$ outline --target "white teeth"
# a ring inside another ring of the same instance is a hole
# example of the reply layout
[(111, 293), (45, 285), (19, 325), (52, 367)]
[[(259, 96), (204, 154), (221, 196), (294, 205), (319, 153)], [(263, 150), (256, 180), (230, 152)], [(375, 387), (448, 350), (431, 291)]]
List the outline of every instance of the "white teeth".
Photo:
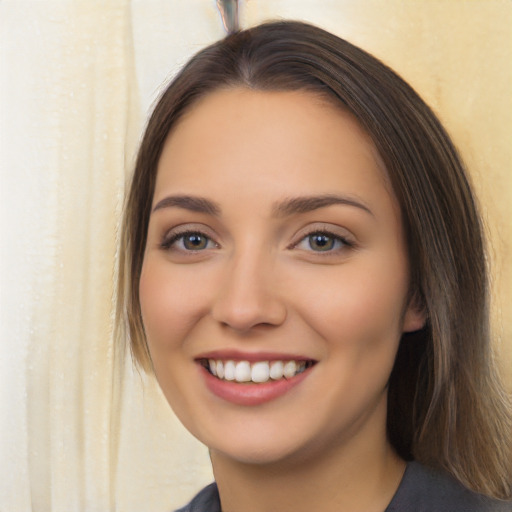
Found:
[(297, 365), (295, 361), (289, 361), (284, 364), (283, 371), (283, 373), (285, 378), (289, 378), (293, 377), (296, 373), (297, 369)]
[(257, 362), (252, 365), (251, 374), (251, 379), (253, 382), (260, 383), (267, 382), (270, 377), (270, 368), (268, 362)]
[(246, 361), (240, 361), (236, 362), (232, 360), (227, 361), (210, 359), (207, 364), (211, 374), (222, 380), (235, 381), (242, 383), (248, 382), (259, 383), (264, 383), (270, 380), (278, 380), (283, 378), (288, 379), (305, 371), (309, 366), (305, 360), (297, 361), (292, 360), (286, 361), (261, 361), (253, 363)]
[(235, 371), (235, 380), (238, 382), (249, 382), (251, 379), (251, 364), (247, 361), (241, 361), (236, 364)]
[(216, 367), (216, 376), (217, 376), (221, 379), (223, 379), (225, 376), (224, 364), (223, 361), (219, 361), (221, 360), (217, 361), (215, 365)]
[(273, 361), (270, 366), (270, 376), (273, 380), (277, 380), (282, 378), (283, 376), (283, 362), (281, 361)]
[(235, 373), (236, 367), (234, 361), (227, 361), (224, 366), (224, 379), (230, 381), (236, 380), (235, 379)]

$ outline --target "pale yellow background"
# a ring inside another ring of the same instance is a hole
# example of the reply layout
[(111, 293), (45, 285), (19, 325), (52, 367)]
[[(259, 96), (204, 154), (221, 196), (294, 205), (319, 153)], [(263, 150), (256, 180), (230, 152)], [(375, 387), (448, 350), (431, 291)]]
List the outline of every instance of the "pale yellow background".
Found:
[[(104, 512), (109, 511), (169, 511), (188, 500), (193, 493), (212, 478), (206, 450), (184, 430), (169, 409), (153, 380), (136, 374), (127, 359), (115, 362), (112, 340), (112, 303), (116, 232), (124, 184), (144, 121), (166, 78), (173, 75), (191, 54), (224, 34), (214, 0), (0, 0), (0, 222), (2, 246), (0, 254), (0, 408), (0, 511)], [(512, 389), (512, 278), (511, 274), (512, 212), (512, 1), (505, 0), (240, 0), (242, 27), (275, 17), (307, 19), (375, 53), (408, 80), (438, 112), (470, 168), (491, 236), (493, 275), (493, 317), (499, 358)]]

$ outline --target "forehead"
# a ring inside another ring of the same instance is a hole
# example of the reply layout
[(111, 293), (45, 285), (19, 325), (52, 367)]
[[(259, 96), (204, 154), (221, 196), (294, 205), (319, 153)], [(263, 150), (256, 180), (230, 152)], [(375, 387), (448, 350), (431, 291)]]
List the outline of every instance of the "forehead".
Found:
[(223, 185), (226, 190), (251, 184), (254, 194), (258, 189), (258, 182), (268, 188), (268, 182), (286, 185), (288, 194), (297, 194), (317, 187), (319, 194), (341, 186), (352, 192), (359, 190), (380, 188), (390, 192), (385, 168), (374, 144), (352, 114), (334, 105), (333, 101), (310, 91), (258, 91), (241, 88), (217, 90), (205, 96), (192, 106), (174, 127), (167, 139), (159, 162), (155, 198), (165, 188), (201, 189), (201, 194)]

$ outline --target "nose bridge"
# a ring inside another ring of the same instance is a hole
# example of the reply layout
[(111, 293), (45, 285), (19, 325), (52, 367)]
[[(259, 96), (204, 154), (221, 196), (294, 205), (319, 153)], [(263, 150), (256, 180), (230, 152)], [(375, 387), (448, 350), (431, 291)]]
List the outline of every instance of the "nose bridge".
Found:
[(275, 286), (276, 278), (276, 269), (275, 260), (272, 254), (261, 247), (254, 244), (246, 244), (245, 248), (240, 248), (234, 251), (226, 265), (225, 272), (213, 306), (213, 314), (217, 321), (239, 331), (247, 331), (257, 325), (278, 325), (283, 322), (286, 315), (286, 308), (283, 300), (279, 297)]

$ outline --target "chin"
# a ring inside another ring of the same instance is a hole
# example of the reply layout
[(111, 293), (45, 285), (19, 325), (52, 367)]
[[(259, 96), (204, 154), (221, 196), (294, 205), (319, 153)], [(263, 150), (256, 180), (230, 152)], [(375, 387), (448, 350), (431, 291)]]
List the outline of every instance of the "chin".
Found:
[(247, 444), (239, 449), (234, 446), (230, 446), (226, 450), (210, 448), (213, 457), (217, 454), (221, 456), (245, 465), (261, 466), (265, 466), (285, 463), (294, 459), (294, 450), (281, 447), (271, 446), (265, 446), (261, 444), (257, 446), (248, 446)]
[(210, 448), (213, 457), (216, 453), (220, 456), (242, 464), (260, 466), (291, 464), (298, 463), (314, 456), (318, 451), (322, 451), (322, 446), (316, 441), (309, 443), (307, 439), (294, 437), (288, 429), (282, 428), (275, 432), (264, 436), (253, 431), (243, 434), (239, 432), (235, 433), (225, 433), (220, 443), (210, 439), (202, 441)]

